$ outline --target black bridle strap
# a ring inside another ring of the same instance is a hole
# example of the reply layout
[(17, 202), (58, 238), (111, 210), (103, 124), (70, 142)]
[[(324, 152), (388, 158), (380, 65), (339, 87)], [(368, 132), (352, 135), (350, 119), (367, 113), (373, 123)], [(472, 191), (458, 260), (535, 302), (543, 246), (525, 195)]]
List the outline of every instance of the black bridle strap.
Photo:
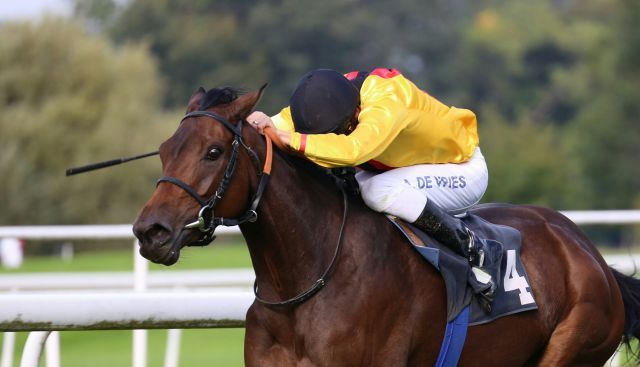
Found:
[(273, 307), (286, 307), (301, 304), (310, 298), (326, 285), (328, 278), (334, 267), (340, 252), (342, 245), (343, 234), (347, 218), (348, 208), (348, 198), (345, 190), (341, 188), (343, 199), (343, 215), (341, 225), (339, 230), (337, 242), (333, 257), (326, 269), (320, 277), (309, 289), (287, 300), (276, 302), (264, 300), (258, 296), (257, 278), (254, 282), (254, 294), (257, 301), (262, 304)]
[[(269, 180), (272, 162), (272, 142), (269, 136), (265, 136), (267, 147), (266, 157), (264, 167), (260, 168), (260, 161), (256, 153), (242, 141), (242, 125), (243, 121), (239, 121), (237, 125), (232, 124), (222, 116), (209, 111), (193, 111), (184, 116), (181, 122), (190, 117), (199, 117), (204, 116), (209, 117), (222, 124), (234, 134), (232, 145), (233, 149), (223, 176), (215, 193), (207, 200), (200, 195), (190, 186), (181, 180), (170, 176), (163, 176), (156, 183), (168, 182), (176, 185), (183, 189), (197, 201), (201, 206), (197, 221), (186, 225), (187, 229), (198, 229), (205, 234), (204, 238), (191, 245), (200, 246), (206, 245), (215, 238), (213, 234), (217, 225), (232, 226), (258, 219), (256, 210)], [(223, 195), (227, 188), (235, 171), (240, 145), (244, 148), (251, 159), (256, 164), (259, 183), (249, 208), (243, 215), (237, 218), (214, 217), (214, 209), (218, 200), (222, 199)]]
[(265, 173), (261, 178), (259, 182), (258, 187), (255, 194), (251, 204), (249, 208), (242, 216), (237, 218), (227, 219), (221, 217), (217, 218), (216, 224), (220, 225), (229, 226), (234, 226), (239, 225), (246, 222), (254, 222), (257, 218), (257, 208), (261, 200), (262, 195), (269, 181), (270, 175)]
[(191, 187), (182, 181), (173, 177), (167, 176), (162, 176), (157, 180), (156, 186), (162, 182), (169, 182), (180, 187), (192, 196), (196, 200), (197, 200), (200, 205), (203, 206), (207, 205), (207, 200), (201, 196)]
[(241, 136), (242, 127), (240, 124), (234, 125), (231, 123), (224, 117), (216, 113), (209, 111), (193, 111), (188, 113), (182, 118), (181, 123), (186, 119), (192, 117), (197, 117), (206, 116), (211, 118), (223, 124), (225, 127), (233, 132), (235, 136)]
[[(257, 219), (257, 208), (261, 200), (263, 194), (269, 182), (271, 169), (272, 165), (273, 147), (272, 141), (269, 134), (265, 134), (266, 146), (266, 154), (264, 166), (261, 170), (257, 171), (260, 178), (257, 188), (250, 206), (243, 216), (234, 219), (221, 219), (220, 225), (231, 226), (239, 225), (248, 221), (252, 222)], [(260, 169), (258, 157), (249, 147), (245, 146), (249, 154), (254, 161), (258, 163), (257, 167)]]
[[(221, 123), (234, 133), (233, 150), (223, 177), (214, 195), (208, 201), (199, 195), (194, 189), (179, 179), (167, 176), (161, 177), (157, 183), (167, 182), (177, 185), (183, 189), (199, 202), (201, 206), (197, 226), (188, 225), (187, 228), (198, 228), (204, 233), (204, 237), (195, 244), (200, 245), (206, 245), (214, 239), (214, 232), (217, 225), (233, 226), (258, 219), (256, 210), (269, 180), (272, 163), (272, 140), (270, 136), (273, 132), (269, 131), (265, 134), (266, 144), (266, 155), (264, 167), (261, 171), (258, 156), (242, 141), (242, 120), (235, 126), (222, 116), (208, 111), (194, 111), (184, 116), (181, 122), (190, 117), (207, 116)], [(218, 199), (220, 200), (234, 173), (240, 144), (244, 147), (253, 161), (257, 162), (258, 174), (260, 178), (254, 197), (249, 208), (240, 218), (228, 219), (213, 216), (213, 210)], [(272, 302), (261, 299), (258, 295), (257, 279), (254, 285), (254, 293), (257, 301), (267, 306), (282, 307), (297, 305), (309, 299), (324, 287), (334, 267), (340, 252), (342, 245), (343, 234), (348, 214), (348, 197), (343, 187), (341, 187), (344, 205), (343, 215), (336, 246), (332, 259), (320, 278), (307, 290), (287, 300), (278, 302)], [(276, 134), (274, 139), (278, 138)]]
[(221, 199), (225, 192), (235, 171), (235, 169), (239, 152), (239, 144), (237, 137), (232, 143), (232, 150), (228, 165), (225, 171), (222, 179), (217, 189), (214, 194), (207, 203), (212, 209), (220, 198)]
[[(157, 180), (157, 185), (163, 182), (169, 182), (179, 186), (192, 196), (201, 206), (198, 221), (193, 224), (195, 228), (199, 228), (202, 232), (209, 232), (215, 230), (216, 226), (224, 222), (223, 218), (216, 218), (213, 214), (213, 210), (217, 202), (224, 194), (235, 171), (239, 148), (239, 136), (235, 135), (232, 144), (233, 149), (222, 179), (213, 195), (207, 200), (198, 194), (191, 186), (176, 178), (168, 176), (164, 176)], [(214, 238), (210, 236), (212, 240)]]

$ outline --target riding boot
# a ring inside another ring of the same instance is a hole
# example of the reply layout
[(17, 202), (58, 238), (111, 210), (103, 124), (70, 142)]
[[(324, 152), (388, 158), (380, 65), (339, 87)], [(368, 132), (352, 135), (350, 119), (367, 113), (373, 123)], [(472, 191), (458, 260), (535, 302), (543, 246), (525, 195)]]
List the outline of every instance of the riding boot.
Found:
[(489, 273), (483, 270), (485, 259), (485, 252), (477, 243), (480, 241), (475, 241), (473, 232), (468, 228), (464, 224), (460, 219), (449, 214), (430, 201), (427, 201), (426, 205), (419, 217), (413, 224), (427, 233), (444, 245), (467, 259), (472, 267), (472, 271), (477, 283), (471, 284), (474, 292), (480, 296), (479, 300), (484, 309), (489, 313), (491, 308), (491, 303), (493, 299), (496, 287), (495, 283)]

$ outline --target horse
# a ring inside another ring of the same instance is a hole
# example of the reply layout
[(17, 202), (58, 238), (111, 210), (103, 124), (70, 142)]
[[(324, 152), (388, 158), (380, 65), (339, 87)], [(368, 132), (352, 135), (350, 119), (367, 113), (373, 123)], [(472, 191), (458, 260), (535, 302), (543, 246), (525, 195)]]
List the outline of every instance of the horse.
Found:
[[(385, 216), (368, 208), (358, 196), (346, 195), (324, 169), (280, 149), (271, 150), (271, 140), (251, 128), (242, 128), (264, 90), (237, 95), (230, 89), (199, 89), (190, 97), (186, 115), (173, 135), (160, 146), (163, 176), (133, 224), (142, 255), (152, 262), (173, 265), (187, 245), (205, 245), (214, 239), (215, 226), (238, 224), (247, 244), (256, 278), (256, 299), (247, 311), (244, 356), (246, 366), (434, 366), (444, 336), (446, 321), (445, 288), (440, 274), (423, 260)], [(640, 337), (640, 281), (611, 269), (582, 231), (573, 222), (554, 210), (528, 205), (485, 205), (473, 211), (489, 222), (515, 227), (522, 233), (522, 256), (539, 309), (503, 317), (487, 324), (470, 327), (458, 365), (462, 366), (602, 366), (622, 341)]]

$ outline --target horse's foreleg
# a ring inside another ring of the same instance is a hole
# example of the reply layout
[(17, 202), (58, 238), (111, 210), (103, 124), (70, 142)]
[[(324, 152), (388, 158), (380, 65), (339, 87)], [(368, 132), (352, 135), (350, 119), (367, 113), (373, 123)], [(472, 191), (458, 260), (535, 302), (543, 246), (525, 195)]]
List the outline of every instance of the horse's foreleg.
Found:
[(294, 366), (298, 365), (295, 358), (284, 348), (276, 341), (272, 335), (268, 333), (259, 320), (253, 307), (247, 313), (246, 320), (244, 350), (245, 367), (267, 367)]

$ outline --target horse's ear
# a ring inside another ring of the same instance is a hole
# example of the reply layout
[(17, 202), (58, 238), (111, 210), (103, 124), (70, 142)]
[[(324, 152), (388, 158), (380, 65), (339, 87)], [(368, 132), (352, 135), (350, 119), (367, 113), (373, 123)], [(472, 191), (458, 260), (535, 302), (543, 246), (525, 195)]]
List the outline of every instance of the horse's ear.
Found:
[(189, 100), (188, 106), (186, 112), (189, 113), (198, 110), (201, 98), (206, 94), (206, 90), (202, 87), (199, 87), (192, 95)]
[(259, 90), (242, 95), (236, 99), (233, 103), (233, 110), (231, 114), (230, 118), (234, 121), (244, 120), (250, 113), (254, 111), (255, 107), (258, 103), (262, 96), (268, 84), (266, 82)]

